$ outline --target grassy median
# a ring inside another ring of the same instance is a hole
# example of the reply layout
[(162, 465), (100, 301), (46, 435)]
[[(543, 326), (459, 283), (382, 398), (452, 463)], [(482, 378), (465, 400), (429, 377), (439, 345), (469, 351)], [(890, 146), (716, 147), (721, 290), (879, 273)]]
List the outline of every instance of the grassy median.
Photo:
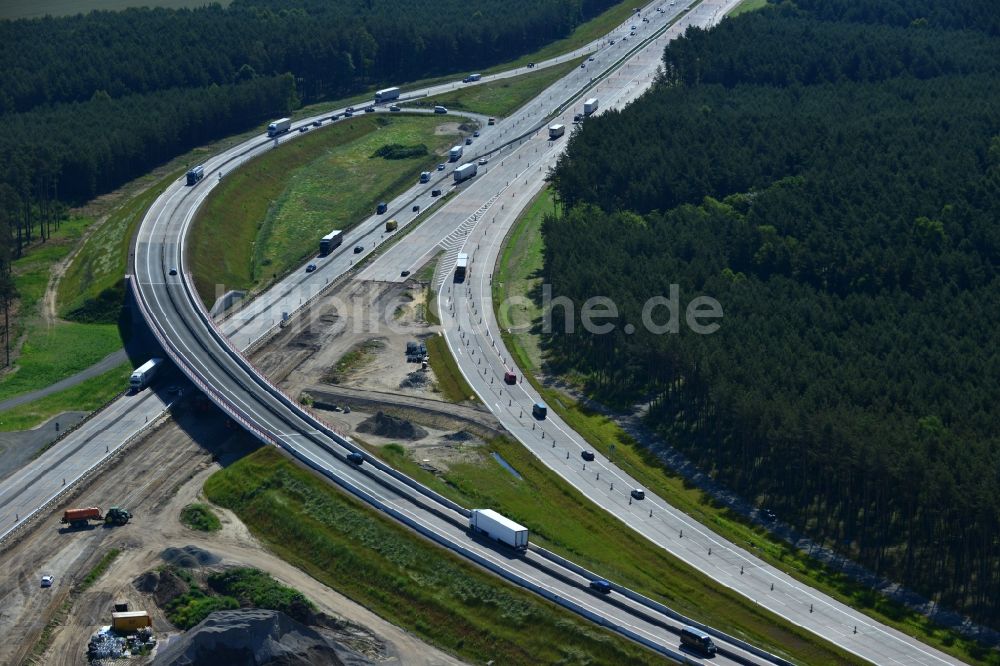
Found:
[(660, 657), (518, 588), (509, 585), (436, 546), (332, 487), (329, 482), (300, 467), (273, 448), (262, 448), (210, 477), (204, 487), (209, 500), (234, 511), (256, 536), (282, 558), (383, 617), (444, 650), (472, 663), (525, 664), (529, 663), (662, 664)]

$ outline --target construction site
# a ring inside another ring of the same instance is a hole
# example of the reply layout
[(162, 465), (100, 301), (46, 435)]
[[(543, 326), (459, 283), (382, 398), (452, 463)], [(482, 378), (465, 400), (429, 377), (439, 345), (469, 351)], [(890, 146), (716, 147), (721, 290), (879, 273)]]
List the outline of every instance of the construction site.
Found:
[[(185, 398), (174, 405), (168, 418), (126, 449), (99, 477), (78, 487), (37, 525), (4, 544), (0, 557), (7, 574), (0, 581), (0, 633), (22, 639), (0, 643), (0, 663), (93, 664), (123, 663), (169, 663), (196, 648), (198, 630), (238, 643), (250, 636), (293, 636), (296, 653), (323, 656), (324, 663), (453, 664), (461, 662), (386, 621), (267, 551), (231, 512), (213, 506), (222, 523), (219, 532), (207, 533), (186, 528), (179, 517), (184, 506), (204, 501), (202, 486), (210, 475), (261, 445), (209, 405), (195, 390), (185, 389)], [(394, 442), (406, 448), (414, 460), (429, 472), (446, 470), (450, 463), (473, 459), (482, 443), (502, 430), (495, 418), (479, 405), (445, 402), (421, 344), (437, 330), (425, 320), (425, 285), (415, 280), (404, 283), (352, 282), (315, 303), (309, 317), (298, 318), (252, 358), (288, 395), (309, 395), (315, 410), (334, 426), (371, 447)], [(183, 632), (168, 620), (165, 608), (186, 586), (169, 572), (179, 567), (197, 579), (234, 567), (252, 567), (301, 592), (317, 607), (314, 627), (286, 618), (276, 619), (271, 611), (217, 611), (212, 626)], [(40, 587), (42, 576), (50, 577), (50, 587)], [(392, 326), (383, 325), (386, 306)], [(101, 563), (114, 551), (105, 571)], [(382, 316), (383, 326), (370, 324)]]

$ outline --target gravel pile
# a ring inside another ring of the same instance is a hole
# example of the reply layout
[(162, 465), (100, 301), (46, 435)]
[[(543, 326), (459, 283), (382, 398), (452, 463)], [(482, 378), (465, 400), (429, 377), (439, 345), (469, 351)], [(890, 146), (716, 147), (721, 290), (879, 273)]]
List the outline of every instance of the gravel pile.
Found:
[(428, 432), (407, 420), (391, 416), (380, 411), (359, 424), (356, 429), (358, 432), (372, 434), (387, 438), (410, 440), (418, 440), (427, 436)]

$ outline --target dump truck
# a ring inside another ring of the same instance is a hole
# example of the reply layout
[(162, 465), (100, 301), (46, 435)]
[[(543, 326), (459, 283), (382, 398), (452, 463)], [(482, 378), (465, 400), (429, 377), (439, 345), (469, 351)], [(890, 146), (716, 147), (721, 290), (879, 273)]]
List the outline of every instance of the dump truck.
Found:
[(449, 152), (449, 161), (453, 162), (456, 161), (462, 157), (463, 151), (464, 149), (462, 145), (456, 145), (451, 148)]
[(289, 131), (291, 126), (291, 118), (282, 118), (269, 124), (267, 132), (268, 137), (275, 137), (280, 135)]
[(455, 280), (460, 281), (464, 280), (468, 274), (469, 270), (469, 257), (467, 253), (459, 253), (457, 256), (455, 272)]
[(470, 530), (487, 536), (494, 540), (518, 550), (525, 551), (528, 546), (528, 529), (490, 509), (473, 509), (470, 514), (469, 524)]
[(375, 103), (384, 103), (393, 100), (398, 99), (400, 95), (400, 88), (396, 87), (391, 87), (386, 89), (380, 90), (375, 93)]
[(152, 626), (151, 618), (148, 611), (129, 611), (125, 612), (112, 612), (112, 629), (116, 632), (126, 634), (133, 633), (143, 628)]
[(565, 132), (565, 126), (562, 124), (554, 124), (548, 127), (549, 135), (549, 139), (556, 139), (563, 136)]
[(103, 521), (104, 517), (99, 507), (88, 507), (84, 508), (71, 508), (65, 510), (61, 522), (65, 524), (70, 524), (71, 527), (78, 528), (87, 526), (91, 520), (98, 521)]
[(585, 101), (584, 106), (584, 115), (588, 116), (594, 113), (598, 108), (598, 98), (590, 98)]
[(149, 385), (154, 377), (158, 369), (163, 362), (162, 358), (152, 358), (138, 368), (131, 374), (129, 384), (131, 389), (136, 392), (141, 390)]
[(460, 183), (470, 178), (474, 177), (477, 173), (477, 167), (476, 163), (471, 162), (462, 165), (454, 170), (453, 175), (455, 183)]

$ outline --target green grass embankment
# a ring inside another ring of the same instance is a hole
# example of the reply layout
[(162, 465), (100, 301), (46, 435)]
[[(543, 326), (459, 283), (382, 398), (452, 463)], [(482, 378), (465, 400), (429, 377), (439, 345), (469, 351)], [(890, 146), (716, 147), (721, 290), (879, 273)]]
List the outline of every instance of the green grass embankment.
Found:
[[(261, 288), (316, 251), (319, 238), (334, 229), (348, 229), (372, 213), (377, 201), (388, 200), (415, 182), (421, 170), (431, 169), (454, 141), (454, 135), (434, 132), (445, 121), (438, 117), (407, 115), (363, 114), (352, 119), (339, 121), (332, 127), (315, 130), (273, 150), (228, 175), (220, 186), (215, 188), (196, 218), (188, 247), (189, 261), (200, 296), (210, 306), (220, 291), (232, 289), (250, 290)], [(378, 148), (392, 144), (428, 147), (427, 155), (395, 160), (372, 156)]]
[(381, 616), (433, 644), (472, 663), (543, 663), (646, 664), (663, 663), (658, 656), (498, 579), (452, 555), (337, 490), (326, 481), (301, 468), (274, 449), (263, 448), (209, 477), (204, 490), (211, 501), (234, 511), (258, 538), (284, 559)]

